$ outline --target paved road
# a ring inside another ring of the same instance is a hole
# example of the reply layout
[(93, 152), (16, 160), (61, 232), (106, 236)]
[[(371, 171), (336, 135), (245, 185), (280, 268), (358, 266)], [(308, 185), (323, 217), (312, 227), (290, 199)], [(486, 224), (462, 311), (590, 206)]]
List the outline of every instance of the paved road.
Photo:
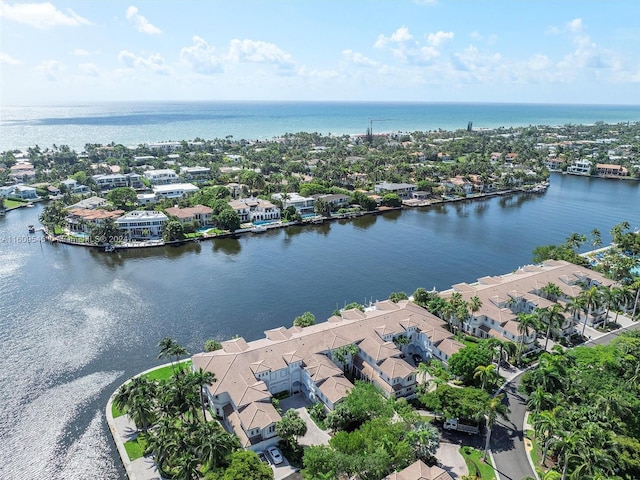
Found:
[[(493, 430), (491, 440), (491, 448), (496, 470), (499, 476), (499, 480), (520, 480), (527, 477), (537, 478), (531, 466), (524, 444), (524, 434), (522, 429), (526, 410), (526, 399), (517, 391), (522, 375), (520, 374), (510, 380), (503, 390), (506, 395), (505, 400), (511, 411), (509, 421), (499, 420)], [(601, 336), (586, 343), (587, 346), (608, 344), (615, 338), (625, 331), (640, 329), (640, 322), (630, 323), (626, 327)]]

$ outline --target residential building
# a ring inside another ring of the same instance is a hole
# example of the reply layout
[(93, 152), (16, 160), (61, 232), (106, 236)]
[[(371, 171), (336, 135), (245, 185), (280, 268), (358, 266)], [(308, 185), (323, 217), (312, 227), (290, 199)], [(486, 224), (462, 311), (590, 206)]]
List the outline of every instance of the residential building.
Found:
[(597, 175), (604, 176), (623, 177), (628, 175), (628, 172), (626, 168), (620, 165), (614, 164), (604, 164), (598, 163), (596, 166), (597, 171)]
[(572, 164), (567, 168), (566, 172), (571, 174), (582, 175), (590, 175), (591, 171), (592, 165), (591, 161), (587, 160), (574, 160)]
[(70, 206), (69, 209), (96, 209), (107, 206), (107, 200), (97, 196), (93, 196), (82, 200)]
[(140, 193), (142, 194), (137, 194), (137, 203), (139, 206), (148, 205), (156, 204), (158, 199), (154, 193)]
[(99, 226), (107, 219), (117, 220), (124, 212), (123, 210), (110, 211), (103, 209), (71, 208), (66, 218), (66, 220), (68, 227), (71, 232), (79, 232), (90, 233), (92, 227)]
[(157, 198), (181, 198), (192, 193), (196, 192), (200, 189), (193, 184), (187, 183), (181, 183), (177, 184), (155, 185), (152, 189)]
[(222, 349), (192, 356), (193, 368), (213, 372), (218, 381), (205, 388), (211, 410), (227, 429), (237, 435), (243, 447), (259, 450), (277, 442), (275, 427), (280, 417), (271, 404), (271, 397), (279, 392), (302, 393), (312, 401), (322, 402), (328, 410), (333, 410), (338, 403), (344, 399), (353, 385), (344, 372), (350, 372), (353, 377), (375, 383), (387, 396), (396, 398), (414, 395), (417, 383), (415, 365), (405, 360), (416, 354), (425, 359), (434, 357), (446, 361), (463, 346), (445, 329), (443, 321), (412, 302), (402, 301), (396, 304), (389, 301), (382, 301), (363, 312), (358, 309), (343, 311), (340, 316), (334, 315), (325, 322), (306, 327), (276, 328), (265, 332), (265, 338), (248, 343), (242, 337), (222, 342)]
[[(532, 330), (529, 335), (523, 335), (519, 330), (518, 313), (533, 313), (537, 308), (548, 307), (559, 301), (564, 305), (586, 288), (601, 285), (612, 286), (613, 282), (597, 272), (565, 261), (547, 260), (541, 264), (524, 266), (512, 273), (501, 276), (482, 277), (474, 284), (462, 283), (453, 285), (452, 289), (441, 293), (447, 299), (455, 292), (461, 294), (463, 299), (468, 302), (474, 297), (478, 297), (481, 302), (480, 309), (463, 319), (452, 318), (453, 324), (471, 335), (481, 338), (488, 338), (492, 337), (517, 343), (522, 342), (526, 349), (534, 348), (536, 332)], [(575, 315), (565, 314), (565, 322), (561, 327), (564, 335), (570, 335), (575, 332), (575, 325), (584, 321), (579, 311)], [(563, 292), (559, 298), (548, 299), (542, 289), (550, 283), (557, 285)], [(597, 325), (603, 321), (603, 309), (595, 309), (587, 321), (587, 325)]]
[(436, 465), (429, 466), (420, 460), (418, 460), (399, 472), (395, 472), (383, 478), (383, 480), (453, 480), (452, 476), (447, 471)]
[(228, 203), (239, 215), (241, 223), (260, 221), (276, 221), (281, 219), (281, 212), (279, 208), (269, 201), (257, 198), (246, 198), (229, 201)]
[(153, 185), (166, 185), (176, 183), (178, 182), (178, 175), (174, 170), (170, 169), (159, 169), (157, 170), (148, 170), (144, 172), (144, 177)]
[(282, 203), (282, 209), (286, 209), (291, 206), (295, 208), (297, 212), (303, 215), (310, 215), (315, 213), (315, 199), (312, 197), (304, 197), (296, 192), (283, 194), (281, 193), (272, 194), (272, 198), (278, 200)]
[(117, 226), (124, 236), (131, 240), (142, 240), (157, 239), (162, 237), (164, 226), (168, 219), (165, 213), (153, 211), (145, 211), (135, 210), (124, 215), (116, 220)]
[(211, 169), (207, 167), (196, 166), (194, 167), (180, 167), (180, 175), (191, 182), (198, 183), (203, 183), (211, 179)]
[(33, 200), (39, 198), (36, 191), (36, 188), (20, 184), (14, 187), (11, 196), (19, 199), (26, 200)]
[(90, 189), (86, 186), (81, 184), (74, 179), (70, 178), (61, 182), (61, 183), (66, 189), (66, 191), (72, 194), (83, 194), (90, 193)]
[(160, 152), (165, 154), (173, 152), (182, 148), (182, 142), (156, 142), (154, 143), (147, 143), (146, 146), (151, 150)]
[(311, 196), (316, 200), (321, 199), (328, 203), (334, 210), (346, 206), (350, 205), (350, 196), (343, 194), (317, 194)]
[(411, 193), (417, 189), (417, 186), (413, 184), (401, 183), (396, 183), (382, 182), (374, 186), (375, 193), (382, 195), (389, 193), (394, 193), (398, 195), (401, 199), (407, 199), (411, 197)]
[(122, 174), (114, 174), (104, 175), (98, 174), (100, 175), (93, 175), (92, 177), (96, 183), (100, 190), (110, 190), (116, 188), (130, 186), (126, 175)]
[(211, 215), (213, 211), (210, 207), (202, 205), (197, 205), (193, 207), (183, 208), (175, 207), (167, 208), (165, 211), (167, 215), (174, 216), (182, 223), (191, 222), (196, 222), (201, 226), (212, 225)]

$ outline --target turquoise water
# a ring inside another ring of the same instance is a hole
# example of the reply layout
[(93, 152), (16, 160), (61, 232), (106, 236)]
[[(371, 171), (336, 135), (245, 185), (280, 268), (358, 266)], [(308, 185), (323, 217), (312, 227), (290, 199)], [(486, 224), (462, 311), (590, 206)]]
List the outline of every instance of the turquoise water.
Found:
[(276, 222), (274, 221), (270, 221), (266, 220), (268, 221), (253, 221), (253, 225), (259, 226), (262, 225), (268, 225)]
[(224, 138), (229, 135), (236, 139), (270, 139), (284, 134), (303, 131), (327, 134), (364, 134), (370, 125), (374, 133), (466, 129), (468, 122), (473, 122), (474, 128), (489, 128), (536, 125), (592, 124), (598, 121), (612, 123), (640, 121), (640, 106), (564, 105), (518, 104), (364, 102), (360, 103), (338, 102), (209, 102), (115, 103), (45, 106), (19, 106), (3, 105), (0, 120), (0, 151), (11, 149), (23, 149), (37, 145), (43, 148), (55, 145), (67, 145), (79, 151), (88, 143), (136, 145), (147, 142)]

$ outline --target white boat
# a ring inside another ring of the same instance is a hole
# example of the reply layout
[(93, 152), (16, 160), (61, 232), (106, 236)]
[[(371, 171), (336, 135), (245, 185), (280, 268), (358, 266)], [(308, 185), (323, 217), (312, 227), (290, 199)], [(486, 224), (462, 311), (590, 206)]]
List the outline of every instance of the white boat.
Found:
[(267, 231), (267, 229), (266, 227), (261, 225), (257, 225), (257, 226), (252, 227), (250, 231), (253, 233), (263, 233)]
[(115, 246), (111, 244), (107, 244), (104, 251), (108, 253), (113, 252), (116, 250)]
[(35, 233), (35, 229), (34, 225), (29, 225), (28, 228), (28, 232), (31, 233)]

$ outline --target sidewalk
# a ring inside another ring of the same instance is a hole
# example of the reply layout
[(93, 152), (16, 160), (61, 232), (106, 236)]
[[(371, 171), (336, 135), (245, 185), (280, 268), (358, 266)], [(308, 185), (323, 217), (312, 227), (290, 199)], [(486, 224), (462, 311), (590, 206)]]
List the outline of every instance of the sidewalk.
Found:
[(154, 461), (150, 458), (144, 456), (131, 462), (123, 444), (137, 436), (137, 430), (134, 423), (130, 421), (128, 415), (123, 415), (114, 419), (112, 412), (112, 405), (115, 391), (107, 403), (106, 410), (106, 418), (116, 446), (129, 480), (163, 480), (158, 472)]

